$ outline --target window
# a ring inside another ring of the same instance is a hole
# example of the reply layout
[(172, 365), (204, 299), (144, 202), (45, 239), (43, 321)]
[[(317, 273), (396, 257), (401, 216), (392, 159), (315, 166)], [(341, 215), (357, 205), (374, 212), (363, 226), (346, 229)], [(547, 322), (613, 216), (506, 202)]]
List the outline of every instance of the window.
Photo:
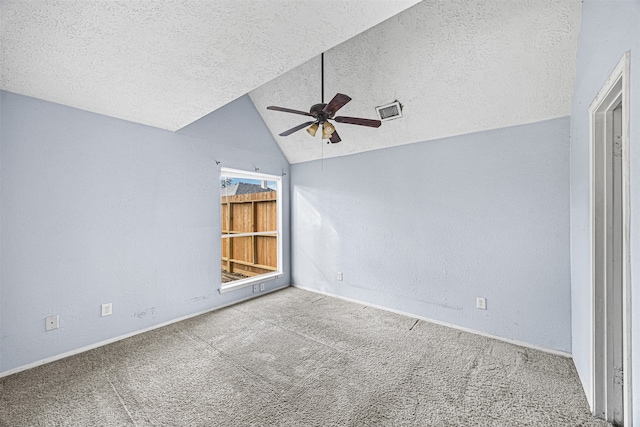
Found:
[(282, 238), (281, 177), (223, 168), (221, 175), (221, 255), (222, 278), (221, 292), (248, 286), (262, 280), (282, 275)]

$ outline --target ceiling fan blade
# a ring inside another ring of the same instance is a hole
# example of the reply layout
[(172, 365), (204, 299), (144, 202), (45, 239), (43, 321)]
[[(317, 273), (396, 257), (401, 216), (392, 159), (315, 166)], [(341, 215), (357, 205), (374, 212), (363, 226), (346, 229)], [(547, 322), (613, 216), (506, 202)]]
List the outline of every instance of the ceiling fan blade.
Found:
[(343, 94), (337, 93), (333, 98), (323, 109), (323, 112), (328, 113), (330, 117), (337, 112), (341, 108), (352, 99), (348, 96)]
[(278, 111), (296, 114), (308, 116), (313, 117), (310, 113), (298, 110), (274, 106), (268, 106), (267, 109), (270, 110)]
[(338, 131), (334, 131), (331, 136), (330, 138), (330, 142), (333, 143), (337, 143), (341, 141), (341, 139), (337, 132)]
[(376, 120), (360, 118), (352, 117), (339, 116), (332, 119), (337, 122), (342, 123), (358, 125), (372, 127), (378, 128), (381, 124), (381, 120)]
[(301, 124), (295, 127), (283, 132), (278, 135), (280, 136), (287, 136), (308, 126), (312, 125), (316, 121), (310, 121)]

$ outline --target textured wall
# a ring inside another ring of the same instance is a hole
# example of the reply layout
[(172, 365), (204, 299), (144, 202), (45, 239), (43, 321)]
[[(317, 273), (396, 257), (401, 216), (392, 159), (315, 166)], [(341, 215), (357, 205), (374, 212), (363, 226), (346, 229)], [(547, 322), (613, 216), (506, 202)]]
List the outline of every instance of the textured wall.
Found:
[(278, 133), (305, 121), (304, 117), (265, 110), (269, 104), (305, 110), (320, 100), (320, 60), (315, 59), (251, 92), (250, 96), (291, 163), (355, 153), (392, 145), (399, 145), (570, 115), (578, 33), (580, 25), (580, 0), (513, 0), (465, 1), (439, 0), (422, 2), (327, 52), (325, 56), (325, 96), (327, 101), (337, 92), (348, 94), (354, 99), (340, 111), (341, 115), (376, 118), (375, 108), (398, 99), (404, 106), (402, 119), (386, 122), (378, 129), (338, 124), (337, 129), (344, 142), (323, 148), (304, 132), (278, 138)]
[[(215, 123), (215, 132), (202, 132), (194, 127), (181, 135), (2, 91), (1, 166), (1, 218), (2, 242), (0, 311), (2, 315), (1, 372), (238, 300), (252, 295), (250, 287), (219, 295), (220, 277), (219, 166), (251, 170), (257, 166), (262, 172), (276, 174), (288, 171), (288, 164), (264, 126), (248, 97), (244, 97), (203, 119), (200, 128)], [(290, 283), (288, 268), (289, 246), (285, 244), (285, 276), (267, 283), (267, 289)], [(44, 317), (54, 314), (60, 315), (60, 329), (50, 332), (44, 331)], [(113, 302), (113, 316), (100, 318), (100, 303)], [(288, 223), (289, 199), (284, 193), (284, 224)], [(236, 140), (244, 141), (242, 148), (233, 147)], [(287, 243), (290, 235), (285, 227), (283, 237)]]
[(244, 0), (96, 1), (74, 0), (9, 0), (0, 2), (2, 19), (1, 34), (4, 47), (0, 61), (3, 65), (0, 89), (35, 97), (165, 129), (176, 130), (243, 95), (249, 91), (414, 4), (419, 0), (370, 1), (366, 0), (276, 0), (264, 1)]
[[(583, 17), (577, 61), (576, 79), (571, 120), (571, 247), (573, 350), (574, 360), (589, 399), (591, 399), (591, 380), (590, 363), (591, 341), (591, 311), (589, 214), (589, 123), (588, 108), (625, 52), (631, 50), (631, 112), (630, 158), (631, 176), (630, 198), (631, 208), (631, 240), (632, 325), (640, 325), (640, 229), (637, 222), (640, 217), (640, 203), (638, 199), (640, 192), (640, 121), (638, 117), (640, 106), (639, 70), (640, 66), (640, 4), (636, 1), (598, 1), (586, 0), (583, 6)], [(636, 403), (640, 401), (640, 328), (634, 327), (632, 337), (633, 377), (632, 384)], [(634, 406), (634, 425), (640, 425), (640, 403)]]
[[(332, 159), (296, 164), (292, 168), (292, 275), (294, 284), (359, 300), (555, 350), (571, 352), (569, 249), (569, 118), (565, 117), (537, 123), (402, 146)], [(475, 309), (476, 296), (487, 297), (488, 311)], [(338, 270), (344, 273), (344, 282), (335, 281)]]

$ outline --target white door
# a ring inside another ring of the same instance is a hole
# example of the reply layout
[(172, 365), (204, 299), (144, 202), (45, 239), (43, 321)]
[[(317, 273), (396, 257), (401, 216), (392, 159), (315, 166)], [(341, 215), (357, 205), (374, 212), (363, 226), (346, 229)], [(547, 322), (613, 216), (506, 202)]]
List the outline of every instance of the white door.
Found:
[(589, 108), (591, 122), (590, 145), (591, 167), (591, 247), (593, 318), (592, 375), (593, 391), (591, 404), (594, 415), (607, 420), (615, 425), (631, 426), (631, 386), (625, 378), (630, 378), (630, 317), (629, 244), (629, 111), (628, 53), (626, 54)]
[(623, 359), (623, 286), (622, 279), (623, 271), (622, 176), (622, 105), (620, 102), (607, 117), (611, 124), (608, 128), (611, 132), (607, 139), (606, 150), (607, 173), (604, 189), (607, 195), (606, 218), (606, 260), (604, 258), (606, 274), (605, 291), (606, 305), (606, 324), (605, 328), (606, 342), (606, 370), (607, 400), (606, 404), (607, 412), (607, 420), (617, 425), (623, 425), (623, 382), (624, 378)]

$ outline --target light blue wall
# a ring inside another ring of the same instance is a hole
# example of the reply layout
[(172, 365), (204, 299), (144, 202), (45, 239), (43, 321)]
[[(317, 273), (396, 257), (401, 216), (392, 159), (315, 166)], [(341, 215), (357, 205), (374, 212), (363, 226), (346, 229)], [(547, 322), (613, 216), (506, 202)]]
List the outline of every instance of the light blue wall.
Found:
[[(590, 309), (591, 303), (589, 246), (589, 126), (588, 107), (626, 51), (631, 51), (631, 128), (630, 132), (631, 196), (631, 269), (632, 291), (632, 325), (640, 325), (640, 229), (638, 225), (640, 213), (640, 132), (638, 114), (640, 110), (639, 70), (640, 66), (640, 1), (621, 1), (585, 0), (583, 4), (582, 23), (579, 41), (571, 123), (571, 253), (573, 348), (574, 361), (586, 391), (590, 393), (591, 384), (590, 365)], [(640, 327), (633, 328), (632, 368), (636, 402), (640, 402)], [(634, 406), (634, 420), (636, 425), (640, 424), (640, 403)]]
[[(2, 265), (1, 261), (2, 257), (2, 229), (1, 225), (2, 221), (2, 189), (1, 178), (0, 181), (0, 371), (1, 373), (2, 361), (2, 340), (3, 342), (2, 324)], [(4, 92), (0, 91), (0, 142), (1, 142), (2, 132), (2, 108), (1, 108), (3, 97), (3, 93)], [(2, 175), (2, 156), (1, 143), (0, 144), (0, 179)]]
[[(219, 170), (223, 166), (279, 175), (290, 168), (248, 97), (243, 97), (177, 133), (165, 131), (14, 94), (2, 92), (1, 163), (1, 329), (0, 372), (5, 372), (25, 365), (252, 296), (251, 287), (220, 295), (220, 245)], [(267, 289), (287, 285), (291, 279), (288, 270), (289, 246), (285, 244), (285, 276), (267, 283)], [(45, 333), (44, 317), (59, 314), (60, 329)], [(113, 302), (113, 316), (100, 318), (100, 303)], [(288, 221), (289, 196), (284, 194), (285, 225)], [(289, 242), (289, 230), (285, 227), (283, 239)]]
[[(569, 241), (569, 117), (398, 147), (337, 158), (292, 165), (292, 275), (294, 284), (398, 310), (554, 350), (571, 352)], [(488, 309), (484, 311), (475, 308), (476, 296), (486, 297)], [(344, 273), (344, 282), (335, 281), (338, 270)]]

